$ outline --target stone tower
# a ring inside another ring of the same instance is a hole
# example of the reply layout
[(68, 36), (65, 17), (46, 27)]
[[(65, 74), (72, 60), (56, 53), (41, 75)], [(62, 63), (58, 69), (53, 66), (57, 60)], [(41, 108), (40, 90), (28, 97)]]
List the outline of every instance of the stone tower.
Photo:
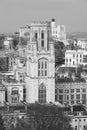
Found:
[(55, 59), (54, 48), (54, 44), (52, 40), (51, 42), (51, 26), (50, 22), (33, 22), (30, 26), (30, 39), (27, 44), (27, 67), (26, 72), (27, 76), (26, 77), (26, 101), (29, 103), (36, 103), (34, 102), (47, 103), (54, 102), (55, 100)]

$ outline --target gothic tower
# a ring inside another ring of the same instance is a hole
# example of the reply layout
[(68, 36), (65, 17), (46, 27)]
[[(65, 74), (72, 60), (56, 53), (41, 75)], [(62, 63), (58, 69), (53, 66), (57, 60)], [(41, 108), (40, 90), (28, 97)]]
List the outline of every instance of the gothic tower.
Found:
[(51, 40), (51, 26), (50, 22), (33, 22), (30, 27), (30, 39), (27, 44), (27, 67), (26, 74), (27, 72), (26, 81), (26, 101), (29, 103), (36, 103), (34, 102), (47, 103), (54, 102), (55, 98), (55, 59), (54, 48), (54, 44)]

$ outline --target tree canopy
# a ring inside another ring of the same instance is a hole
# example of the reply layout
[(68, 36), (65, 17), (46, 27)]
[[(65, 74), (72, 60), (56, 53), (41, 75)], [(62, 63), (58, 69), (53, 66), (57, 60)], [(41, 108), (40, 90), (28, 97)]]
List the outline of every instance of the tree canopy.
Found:
[(18, 129), (25, 130), (63, 130), (67, 129), (65, 130), (70, 130), (72, 129), (70, 123), (70, 119), (63, 114), (63, 110), (57, 106), (53, 105), (43, 105), (37, 104), (33, 104), (28, 107), (27, 118), (25, 119), (19, 119), (16, 127), (11, 130), (20, 130)]
[(5, 36), (4, 35), (0, 35), (0, 50), (3, 49)]
[(5, 129), (2, 117), (0, 114), (0, 130), (5, 130)]
[(8, 71), (7, 60), (7, 58), (5, 57), (0, 57), (0, 71)]
[(54, 45), (55, 49), (55, 66), (63, 64), (65, 60), (64, 61), (65, 53), (65, 46), (63, 42), (58, 41), (57, 43), (56, 41)]

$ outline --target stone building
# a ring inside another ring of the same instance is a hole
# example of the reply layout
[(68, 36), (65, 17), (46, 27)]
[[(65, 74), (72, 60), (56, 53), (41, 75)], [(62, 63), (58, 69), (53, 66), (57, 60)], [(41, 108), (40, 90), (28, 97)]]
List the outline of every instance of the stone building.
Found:
[(52, 19), (51, 22), (51, 30), (52, 36), (54, 40), (58, 40), (65, 41), (66, 37), (66, 33), (65, 26), (63, 25), (56, 25), (55, 20), (56, 19)]
[(78, 41), (74, 41), (74, 45), (75, 45), (80, 48), (84, 50), (87, 50), (87, 39), (83, 38), (79, 38), (79, 39), (76, 40)]
[(87, 91), (87, 83), (85, 82), (76, 82), (68, 83), (70, 82), (66, 83), (68, 82), (64, 83), (59, 83), (56, 85), (55, 96), (56, 101), (57, 101), (63, 104), (67, 104), (71, 105), (80, 104), (80, 103), (84, 105), (87, 105), (87, 93), (86, 95)]
[(6, 93), (5, 98), (6, 96), (6, 102), (8, 102), (10, 104), (16, 104), (21, 103), (22, 100), (23, 102), (23, 90), (24, 84), (11, 79), (8, 79), (7, 82), (2, 81), (4, 82), (3, 83), (6, 88)]
[(38, 102), (43, 103), (45, 103), (54, 102), (55, 92), (55, 60), (54, 49), (54, 45), (52, 41), (50, 41), (51, 39), (51, 27), (50, 22), (33, 22), (30, 26), (30, 41), (28, 41), (27, 48), (27, 60), (26, 83), (26, 101), (30, 103)]

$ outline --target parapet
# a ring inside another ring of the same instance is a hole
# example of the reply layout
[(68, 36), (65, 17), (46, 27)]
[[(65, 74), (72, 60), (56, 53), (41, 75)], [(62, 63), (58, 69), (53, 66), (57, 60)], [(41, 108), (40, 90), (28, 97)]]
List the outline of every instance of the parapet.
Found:
[(50, 24), (50, 21), (33, 21), (30, 26), (50, 26), (51, 22)]

